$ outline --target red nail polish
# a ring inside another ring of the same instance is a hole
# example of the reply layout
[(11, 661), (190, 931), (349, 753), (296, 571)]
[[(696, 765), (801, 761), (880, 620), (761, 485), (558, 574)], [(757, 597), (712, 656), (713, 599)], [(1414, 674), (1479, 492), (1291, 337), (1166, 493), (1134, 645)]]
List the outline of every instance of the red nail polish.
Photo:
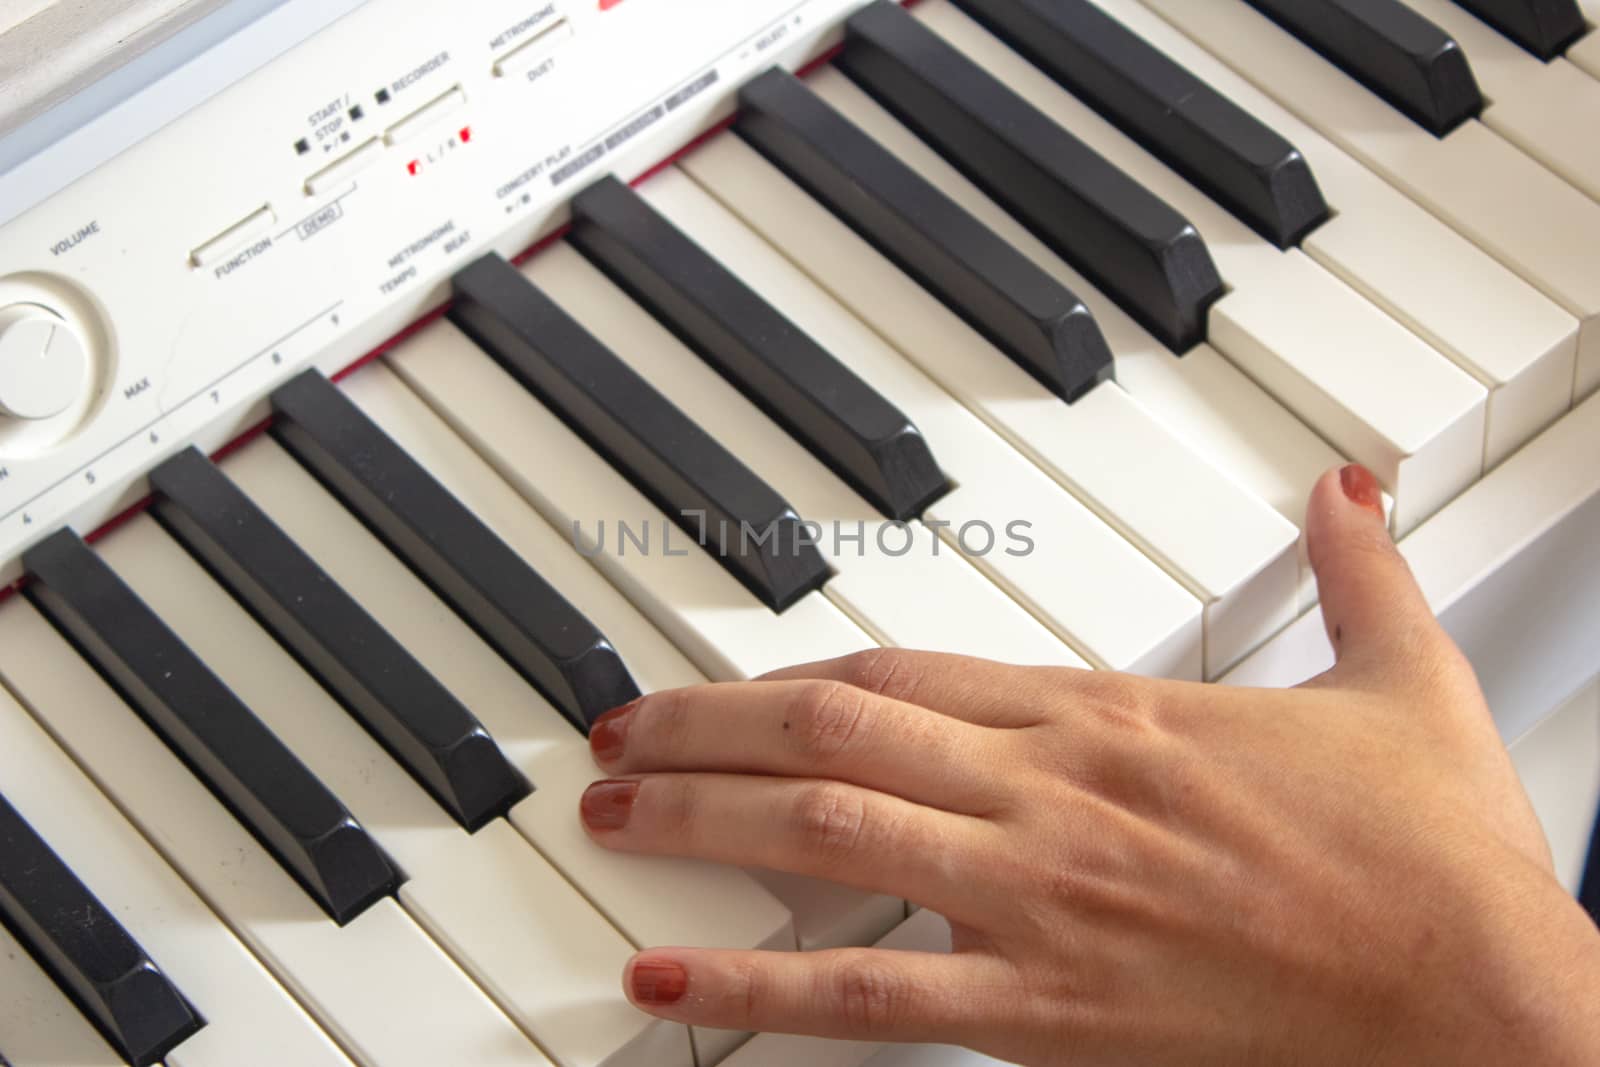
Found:
[(580, 810), (583, 821), (590, 829), (604, 831), (622, 829), (627, 823), (640, 786), (637, 781), (607, 780), (594, 783), (585, 790), (580, 802)]
[(632, 998), (641, 1005), (669, 1005), (680, 1001), (687, 993), (688, 977), (686, 969), (679, 963), (669, 960), (640, 960), (633, 965), (631, 976)]
[(599, 762), (613, 762), (622, 755), (633, 712), (639, 703), (638, 699), (606, 713), (592, 724), (589, 736), (592, 754)]
[(1379, 519), (1383, 519), (1382, 490), (1375, 476), (1367, 468), (1353, 463), (1341, 469), (1339, 474), (1342, 490), (1348, 499), (1376, 515)]

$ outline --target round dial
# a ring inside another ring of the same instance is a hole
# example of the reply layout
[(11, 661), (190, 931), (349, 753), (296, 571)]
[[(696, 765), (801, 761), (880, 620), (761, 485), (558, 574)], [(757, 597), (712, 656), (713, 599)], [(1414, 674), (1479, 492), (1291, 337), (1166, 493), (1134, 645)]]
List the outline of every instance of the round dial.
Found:
[(84, 341), (62, 318), (41, 305), (24, 303), (0, 307), (0, 416), (31, 420), (48, 419), (65, 411), (76, 402), (89, 380), (90, 358)]

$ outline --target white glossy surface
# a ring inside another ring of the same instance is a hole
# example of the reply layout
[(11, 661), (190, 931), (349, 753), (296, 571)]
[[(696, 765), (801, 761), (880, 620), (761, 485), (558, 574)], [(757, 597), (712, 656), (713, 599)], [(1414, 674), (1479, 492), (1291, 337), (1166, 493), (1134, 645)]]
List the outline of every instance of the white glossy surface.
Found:
[[(1571, 47), (1566, 54), (1566, 59), (1593, 77), (1600, 78), (1600, 33), (1591, 32)], [(1600, 22), (1600, 12), (1590, 14), (1591, 22)]]

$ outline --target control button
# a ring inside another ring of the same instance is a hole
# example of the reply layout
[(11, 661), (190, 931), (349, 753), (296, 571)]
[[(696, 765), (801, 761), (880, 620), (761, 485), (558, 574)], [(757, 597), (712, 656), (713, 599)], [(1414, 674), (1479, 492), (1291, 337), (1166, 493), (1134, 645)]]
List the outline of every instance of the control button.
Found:
[(40, 304), (18, 304), (0, 308), (0, 415), (30, 420), (44, 420), (68, 410), (82, 393), (88, 374), (89, 356), (82, 338), (61, 318)]
[(498, 77), (518, 77), (539, 66), (557, 46), (569, 39), (573, 33), (572, 26), (565, 18), (542, 29), (533, 37), (496, 60), (492, 72)]
[(276, 216), (269, 206), (263, 206), (239, 222), (193, 250), (190, 257), (193, 266), (202, 267), (224, 260), (240, 248), (268, 235), (276, 224)]
[(398, 144), (414, 136), (465, 106), (467, 96), (458, 85), (389, 127), (384, 136), (385, 141), (391, 145)]
[(383, 145), (376, 137), (367, 141), (337, 160), (310, 176), (304, 184), (307, 195), (315, 197), (340, 188), (358, 173), (375, 163), (383, 151)]

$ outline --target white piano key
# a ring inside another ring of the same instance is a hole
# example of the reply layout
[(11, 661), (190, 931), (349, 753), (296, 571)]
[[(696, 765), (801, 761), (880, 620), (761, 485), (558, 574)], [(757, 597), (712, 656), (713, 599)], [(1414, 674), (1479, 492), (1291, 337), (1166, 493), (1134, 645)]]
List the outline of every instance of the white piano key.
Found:
[(629, 1005), (621, 989), (621, 974), (634, 948), (507, 822), (497, 819), (449, 856), (440, 855), (432, 869), (409, 879), (400, 890), (401, 901), (560, 1067), (692, 1067), (694, 1060), (686, 1027), (647, 1017)]
[(1210, 342), (1349, 455), (1370, 468), (1397, 499), (1391, 521), (1399, 534), (1407, 532), (1482, 475), (1486, 390), (1466, 374), (1299, 251), (1279, 252), (944, 0), (931, 0), (916, 10), (925, 23), (1185, 215), (1201, 230), (1230, 290), (1210, 311)]
[[(582, 791), (598, 776), (584, 739), (326, 493), (297, 491), (280, 499), (264, 488), (261, 499), (282, 525), (476, 715), (537, 788), (511, 812), (511, 821), (636, 948), (665, 945), (782, 949), (795, 947), (798, 929), (815, 938), (834, 926), (837, 903), (825, 892), (815, 902), (802, 885), (786, 884), (776, 898), (738, 870), (690, 860), (625, 855), (603, 849), (588, 839), (575, 814)], [(376, 363), (343, 383), (362, 409), (521, 555), (527, 558), (612, 639), (644, 692), (704, 682), (704, 678), (483, 460), (386, 367)], [(700, 1042), (701, 1052), (738, 1039), (716, 1035)], [(275, 466), (291, 463), (281, 452), (265, 454)], [(291, 485), (293, 469), (271, 483)]]
[(1452, 35), (1464, 51), (1487, 103), (1481, 121), (1592, 198), (1600, 201), (1600, 141), (1591, 132), (1600, 129), (1600, 83), (1559, 56), (1546, 63), (1451, 0), (1407, 0), (1408, 6)]
[[(674, 524), (669, 519), (549, 411), (448, 322), (438, 322), (417, 333), (387, 356), (385, 361), (463, 436), (554, 526), (575, 535), (580, 528), (586, 552), (594, 552), (592, 562), (708, 676), (719, 681), (749, 677), (796, 662), (830, 658), (873, 645), (871, 639), (818, 594), (807, 595), (780, 616), (759, 602)], [(647, 526), (654, 535), (648, 554), (618, 540), (620, 521), (636, 532)], [(602, 547), (593, 540), (601, 521), (609, 542)]]
[[(1592, 31), (1570, 47), (1566, 54), (1566, 59), (1593, 77), (1600, 78), (1600, 32)], [(1591, 23), (1600, 24), (1600, 7), (1588, 13)]]
[[(0, 690), (0, 780), (6, 781), (8, 798), (92, 890), (101, 898), (205, 1019), (205, 1026), (166, 1057), (167, 1067), (350, 1067), (325, 1031), (314, 1024), (189, 886), (108, 800), (102, 788), (125, 805), (126, 798), (107, 777), (144, 780), (152, 790), (171, 785), (176, 776), (194, 783), (163, 746), (29, 603), (15, 597), (0, 609), (0, 674), (29, 711)], [(247, 835), (256, 865), (282, 877), (275, 863)], [(68, 748), (77, 763), (30, 717), (30, 711)], [(293, 887), (321, 923), (329, 922), (297, 887)], [(55, 1065), (66, 1045), (35, 1060)], [(237, 853), (218, 856), (225, 867), (241, 860)], [(111, 761), (88, 759), (85, 745)], [(222, 846), (218, 839), (201, 836), (197, 844)], [(97, 772), (93, 782), (79, 763)]]
[[(836, 572), (824, 588), (824, 593), (882, 643), (1026, 663), (1086, 666), (1085, 662), (918, 522), (899, 530), (887, 529), (881, 514), (647, 313), (572, 248), (561, 243), (546, 250), (526, 264), (525, 273), (574, 318), (791, 503), (803, 518), (823, 525), (822, 552)], [(669, 170), (641, 190), (655, 208), (671, 217), (670, 188), (696, 193), (683, 176)], [(843, 543), (832, 534), (836, 526), (847, 532), (862, 534), (859, 542)], [(939, 442), (930, 439), (937, 460)], [(930, 597), (939, 609), (927, 610)]]
[[(833, 1041), (794, 1035), (760, 1034), (723, 1063), (725, 1067), (861, 1067), (884, 1047), (881, 1043), (858, 1041)], [(935, 953), (951, 952), (951, 931), (948, 921), (931, 911), (922, 908), (877, 942), (874, 947), (888, 951)]]
[[(95, 737), (73, 737), (73, 751), (113, 793), (150, 838), (352, 1056), (366, 1067), (408, 1067), (464, 1057), (508, 1067), (547, 1067), (549, 1062), (392, 900), (380, 901), (342, 928), (335, 924), (119, 700), (114, 708), (101, 704)], [(140, 516), (100, 543), (99, 550), (124, 580), (192, 645), (200, 631), (223, 632), (235, 607), (220, 603), (221, 591), (148, 516)], [(206, 659), (228, 682), (239, 679), (225, 659)], [(273, 700), (252, 700), (259, 714)], [(205, 611), (184, 610), (184, 604), (204, 604)], [(329, 715), (348, 720), (341, 708)]]
[[(0, 926), (0, 1049), (10, 1067), (125, 1067), (125, 1061), (109, 1047), (89, 1020), (34, 960), (8, 930)], [(0, 694), (0, 715), (23, 715), (27, 714)], [(115, 910), (117, 901), (101, 901)]]
[[(743, 873), (709, 864), (617, 854), (592, 844), (574, 817), (582, 789), (597, 776), (583, 738), (365, 528), (273, 442), (260, 439), (227, 458), (226, 470), (293, 538), (483, 722), (507, 757), (528, 776), (536, 791), (515, 809), (513, 819), (547, 858), (637, 947), (662, 944), (722, 944), (733, 948), (814, 940), (839, 927), (842, 902), (821, 883), (799, 878), (775, 895), (794, 913), (795, 934), (788, 933), (789, 915)], [(363, 371), (362, 406), (413, 455), (608, 635), (644, 691), (704, 683), (704, 678), (404, 385), (379, 367)], [(537, 954), (502, 965), (546, 968)], [(881, 910), (887, 905), (858, 903), (861, 912)], [(501, 984), (523, 988), (514, 971)], [(541, 1001), (532, 996), (524, 1011), (538, 1011)], [(658, 887), (660, 894), (639, 892), (641, 886)]]
[[(349, 809), (407, 876), (399, 896), (403, 906), (561, 1067), (690, 1067), (688, 1036), (682, 1027), (654, 1023), (630, 1007), (621, 991), (618, 979), (633, 948), (523, 839), (499, 819), (470, 837), (376, 741), (175, 544), (151, 537), (129, 581), (140, 584), (147, 602)], [(255, 471), (237, 454), (228, 471), (247, 494), (256, 491)], [(262, 439), (244, 451), (261, 453), (276, 446)]]
[(1106, 11), (1292, 142), (1307, 159), (1336, 216), (1315, 229), (1301, 244), (1306, 253), (1462, 367), (1489, 390), (1484, 466), (1493, 467), (1567, 410), (1577, 350), (1578, 321), (1521, 278), (1383, 180), (1134, 0), (1099, 0)]
[(1297, 527), (1193, 452), (1122, 388), (1107, 382), (1068, 407), (978, 335), (960, 317), (912, 280), (739, 139), (725, 135), (703, 145), (679, 164), (693, 178), (1015, 446), (1185, 585), (1205, 606), (1206, 674), (1213, 677), (1298, 614)]
[(1087, 302), (1115, 354), (1119, 383), (1175, 434), (1298, 527), (1303, 522), (1308, 489), (1321, 473), (1345, 461), (1342, 456), (1206, 344), (1197, 346), (1181, 358), (1175, 356), (901, 124), (835, 70), (822, 69), (807, 81), (818, 94)]
[[(825, 349), (840, 354), (853, 371), (909, 416), (929, 441), (940, 464), (958, 487), (929, 507), (923, 519), (952, 543), (964, 524), (976, 523), (973, 548), (984, 547), (983, 525), (995, 531), (998, 547), (972, 560), (1097, 667), (1189, 678), (1201, 676), (1200, 606), (1197, 600), (1065, 491), (1060, 488), (745, 225), (682, 175), (668, 174), (645, 188), (654, 205)], [(1027, 522), (1036, 550), (1008, 546), (1007, 530), (1013, 522)], [(1113, 608), (1131, 599), (1142, 605), (1137, 617)]]
[(1600, 205), (1482, 124), (1468, 121), (1444, 139), (1436, 139), (1248, 6), (1240, 3), (1194, 3), (1189, 0), (1140, 0), (1252, 83), (1523, 277), (1579, 319), (1581, 326), (1574, 396), (1579, 399), (1600, 385), (1600, 277), (1595, 250), (1600, 247)]
[(906, 913), (906, 901), (880, 894), (869, 894), (838, 884), (780, 871), (752, 870), (751, 875), (794, 912), (797, 947), (803, 952), (871, 944), (903, 920)]

